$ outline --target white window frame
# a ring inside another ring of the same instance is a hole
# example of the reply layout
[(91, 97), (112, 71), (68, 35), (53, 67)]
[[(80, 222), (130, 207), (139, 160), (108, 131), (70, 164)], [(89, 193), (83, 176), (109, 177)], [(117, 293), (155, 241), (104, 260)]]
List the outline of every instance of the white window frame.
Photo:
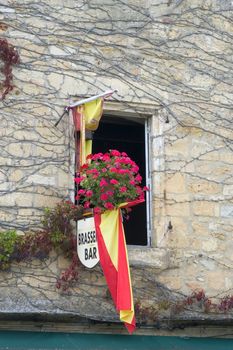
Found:
[[(152, 166), (151, 161), (152, 157), (151, 140), (151, 135), (152, 119), (155, 115), (158, 107), (153, 105), (132, 103), (124, 102), (115, 102), (105, 101), (104, 108), (104, 115), (110, 115), (118, 117), (126, 117), (132, 120), (140, 119), (144, 121), (145, 139), (145, 158), (146, 162), (145, 166), (146, 176), (146, 186), (148, 186), (150, 190), (149, 192), (146, 192), (146, 214), (147, 236), (147, 245), (143, 247), (152, 248), (152, 221), (153, 219), (152, 214), (153, 210), (152, 205), (152, 194), (153, 190), (152, 185)], [(138, 245), (134, 247), (142, 247)], [(133, 246), (132, 244), (128, 246)]]

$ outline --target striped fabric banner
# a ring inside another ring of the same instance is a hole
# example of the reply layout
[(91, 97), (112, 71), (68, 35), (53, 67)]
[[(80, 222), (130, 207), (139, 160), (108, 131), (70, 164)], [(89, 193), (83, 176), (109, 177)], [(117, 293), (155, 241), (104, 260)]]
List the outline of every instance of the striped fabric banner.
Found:
[[(102, 214), (96, 214), (94, 215), (96, 230), (100, 261), (111, 295), (116, 307), (120, 314), (120, 319), (125, 325), (129, 332), (132, 333), (135, 329), (136, 321), (135, 321), (133, 297), (128, 260), (124, 229), (122, 221), (121, 208), (106, 211)], [(125, 204), (120, 207), (127, 205)]]
[(92, 150), (92, 140), (86, 140), (86, 130), (94, 131), (98, 128), (99, 122), (103, 112), (103, 98), (98, 98), (98, 99), (83, 104), (73, 108), (72, 110), (73, 114), (73, 119), (75, 131), (80, 131), (79, 137), (76, 134), (76, 163), (77, 171), (79, 171), (81, 165), (83, 165), (86, 161), (87, 154), (91, 154)]

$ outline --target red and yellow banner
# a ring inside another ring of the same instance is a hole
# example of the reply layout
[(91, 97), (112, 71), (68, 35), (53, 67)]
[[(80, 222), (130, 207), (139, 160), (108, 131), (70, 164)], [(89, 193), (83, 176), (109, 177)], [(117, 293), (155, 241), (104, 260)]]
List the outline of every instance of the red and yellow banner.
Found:
[[(130, 334), (134, 331), (136, 323), (135, 319), (133, 298), (130, 274), (127, 252), (124, 229), (122, 221), (121, 208), (138, 204), (145, 200), (138, 200), (133, 202), (121, 204), (117, 209), (108, 210), (101, 214), (95, 214), (94, 216), (97, 239), (100, 261), (109, 289), (117, 310), (119, 311), (121, 321), (123, 321)], [(86, 139), (86, 130), (93, 131), (97, 129), (103, 110), (103, 98), (101, 97), (72, 108), (75, 131), (76, 151), (76, 169), (78, 173), (81, 167), (86, 161), (87, 155), (92, 153), (92, 141)]]
[(103, 214), (95, 214), (94, 216), (100, 261), (111, 295), (116, 307), (120, 314), (120, 320), (124, 323), (130, 334), (135, 330), (136, 323), (135, 319), (133, 298), (130, 274), (127, 251), (123, 223), (122, 221), (121, 208), (138, 204), (144, 201), (142, 200), (138, 200), (131, 203), (124, 203), (117, 209), (105, 211)]
[(76, 160), (77, 170), (79, 170), (80, 166), (84, 164), (86, 160), (87, 155), (91, 154), (92, 150), (92, 140), (86, 140), (86, 130), (93, 131), (98, 128), (99, 122), (103, 112), (103, 98), (99, 98), (92, 101), (88, 102), (78, 106), (72, 109), (73, 113), (73, 118), (75, 129), (75, 131), (79, 131), (81, 133), (77, 136), (76, 134), (76, 154), (77, 158)]

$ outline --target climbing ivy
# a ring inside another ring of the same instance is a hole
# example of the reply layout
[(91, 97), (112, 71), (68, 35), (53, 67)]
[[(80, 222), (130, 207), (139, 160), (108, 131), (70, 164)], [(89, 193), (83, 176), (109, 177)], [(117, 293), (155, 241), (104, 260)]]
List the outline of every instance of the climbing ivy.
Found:
[(45, 208), (42, 220), (43, 229), (20, 236), (14, 231), (6, 231), (0, 233), (0, 269), (5, 270), (9, 269), (12, 261), (20, 262), (21, 261), (28, 261), (36, 258), (41, 260), (47, 258), (52, 250), (55, 250), (64, 254), (65, 257), (71, 259), (71, 264), (61, 275), (58, 279), (56, 286), (60, 289), (66, 290), (73, 281), (77, 279), (78, 274), (77, 273), (78, 259), (76, 249), (76, 236), (73, 229), (75, 221), (81, 218), (83, 213), (83, 207), (74, 205), (71, 201), (62, 201), (53, 208)]
[(6, 270), (5, 269), (9, 268), (12, 259), (19, 240), (18, 235), (17, 237), (16, 231), (12, 230), (8, 230), (10, 231), (2, 232), (0, 234), (0, 269)]
[(8, 93), (13, 89), (13, 82), (12, 84), (13, 78), (12, 69), (13, 65), (19, 64), (20, 60), (19, 58), (19, 54), (14, 46), (8, 43), (7, 39), (0, 38), (0, 59), (3, 63), (3, 66), (1, 67), (1, 71), (5, 77), (3, 81), (0, 85), (0, 89), (2, 90), (2, 94), (0, 98), (0, 100), (3, 100)]

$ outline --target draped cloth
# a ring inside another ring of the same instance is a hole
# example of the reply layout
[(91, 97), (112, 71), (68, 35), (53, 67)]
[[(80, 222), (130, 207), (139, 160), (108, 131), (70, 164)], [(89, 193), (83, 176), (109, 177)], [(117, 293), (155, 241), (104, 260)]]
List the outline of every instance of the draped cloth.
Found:
[(132, 290), (130, 273), (124, 229), (122, 219), (121, 208), (138, 204), (145, 200), (137, 200), (130, 203), (121, 204), (117, 209), (112, 210), (108, 210), (101, 214), (95, 214), (94, 216), (100, 261), (101, 266), (104, 273), (107, 284), (113, 300), (115, 304), (117, 311), (119, 311), (120, 320), (124, 323), (130, 334), (135, 330), (136, 324), (134, 309), (133, 295)]
[[(80, 168), (86, 161), (86, 156), (92, 153), (92, 140), (86, 139), (86, 130), (93, 131), (98, 128), (99, 122), (103, 112), (103, 98), (99, 98), (93, 101), (85, 103), (76, 107), (72, 109), (73, 115), (73, 120), (76, 133), (75, 137), (76, 151), (76, 169), (78, 172)], [(81, 132), (78, 135), (77, 132)]]

